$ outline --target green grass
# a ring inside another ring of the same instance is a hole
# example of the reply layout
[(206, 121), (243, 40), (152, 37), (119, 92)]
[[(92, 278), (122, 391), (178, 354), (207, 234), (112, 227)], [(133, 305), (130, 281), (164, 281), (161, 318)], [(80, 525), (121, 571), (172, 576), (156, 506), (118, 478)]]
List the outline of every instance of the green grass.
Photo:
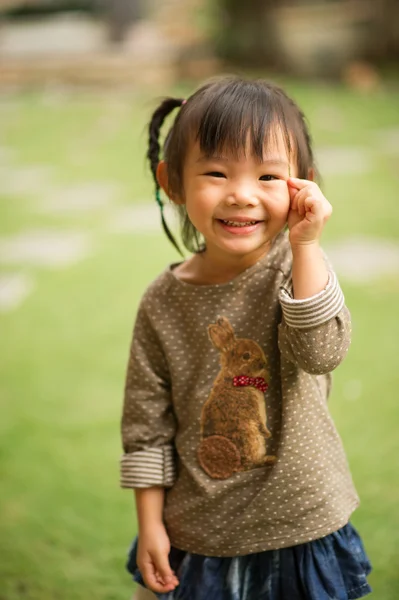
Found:
[[(106, 232), (109, 208), (77, 217), (45, 215), (36, 209), (40, 196), (0, 196), (0, 235), (21, 232), (29, 228), (57, 228), (90, 231), (96, 238), (95, 254), (75, 266), (57, 271), (24, 266), (20, 268), (34, 277), (37, 289), (17, 310), (0, 316), (1, 345), (0, 356), (0, 475), (2, 483), (0, 521), (0, 600), (63, 600), (113, 600), (130, 597), (132, 585), (124, 569), (125, 554), (136, 527), (131, 494), (118, 488), (119, 424), (127, 353), (136, 306), (145, 287), (176, 255), (161, 235), (112, 235)], [(399, 284), (393, 277), (363, 286), (342, 282), (354, 321), (354, 340), (349, 356), (336, 373), (331, 409), (343, 438), (362, 503), (354, 517), (375, 567), (371, 579), (376, 600), (397, 600), (399, 593), (399, 515), (397, 408), (396, 391), (399, 385), (397, 358)], [(142, 97), (82, 94), (49, 99), (39, 93), (19, 95), (0, 102), (0, 128), (2, 144), (15, 151), (14, 165), (52, 165), (57, 186), (89, 181), (116, 181), (122, 185), (120, 205), (151, 199), (152, 185), (144, 165), (145, 143), (144, 124), (153, 103)], [(373, 168), (363, 175), (325, 177), (325, 189), (335, 208), (324, 239), (334, 242), (358, 233), (398, 240), (397, 157), (388, 155), (376, 143), (376, 130), (386, 127), (399, 128), (399, 93), (395, 90), (364, 96), (339, 88), (286, 82), (309, 116), (316, 144), (364, 146), (373, 154)], [(322, 104), (340, 109), (343, 124), (339, 132), (319, 119)]]

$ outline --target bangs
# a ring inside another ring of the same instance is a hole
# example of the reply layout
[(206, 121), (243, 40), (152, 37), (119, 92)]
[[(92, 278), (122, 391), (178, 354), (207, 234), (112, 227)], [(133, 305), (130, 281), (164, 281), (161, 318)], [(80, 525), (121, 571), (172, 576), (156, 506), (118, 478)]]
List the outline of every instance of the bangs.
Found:
[(220, 86), (216, 94), (214, 88), (211, 94), (204, 93), (203, 97), (198, 99), (193, 111), (191, 123), (199, 143), (201, 152), (206, 156), (213, 156), (226, 153), (237, 158), (246, 154), (247, 150), (261, 162), (270, 144), (276, 143), (280, 133), (283, 138), (286, 148), (288, 157), (291, 158), (292, 146), (291, 141), (292, 129), (289, 125), (284, 104), (274, 91), (265, 87), (263, 83), (253, 82), (238, 82), (231, 80), (224, 86)]

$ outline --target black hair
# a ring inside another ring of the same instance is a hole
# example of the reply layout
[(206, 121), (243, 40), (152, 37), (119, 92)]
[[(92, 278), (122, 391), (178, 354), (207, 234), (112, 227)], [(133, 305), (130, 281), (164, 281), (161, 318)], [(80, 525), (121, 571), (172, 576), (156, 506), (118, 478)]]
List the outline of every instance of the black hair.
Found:
[[(149, 125), (149, 146), (147, 155), (149, 159), (155, 183), (157, 200), (161, 207), (159, 195), (160, 190), (156, 175), (161, 152), (159, 140), (161, 126), (167, 116), (177, 107), (181, 107), (173, 123), (166, 136), (163, 148), (163, 157), (166, 163), (169, 190), (170, 194), (184, 195), (183, 184), (183, 173), (184, 161), (189, 144), (195, 141), (199, 142), (201, 152), (210, 156), (225, 150), (237, 156), (243, 153), (246, 147), (249, 133), (252, 152), (259, 160), (263, 159), (266, 144), (281, 131), (289, 158), (294, 157), (298, 171), (298, 177), (307, 179), (310, 169), (315, 169), (311, 138), (304, 114), (297, 105), (279, 86), (265, 80), (247, 80), (235, 77), (226, 77), (210, 81), (201, 87), (185, 101), (181, 99), (168, 98), (163, 101), (154, 113)], [(184, 204), (176, 206), (180, 214), (181, 236), (184, 246), (191, 252), (198, 253), (205, 249), (204, 241), (189, 219)], [(181, 252), (166, 224), (162, 212), (162, 221), (166, 233), (177, 249)]]

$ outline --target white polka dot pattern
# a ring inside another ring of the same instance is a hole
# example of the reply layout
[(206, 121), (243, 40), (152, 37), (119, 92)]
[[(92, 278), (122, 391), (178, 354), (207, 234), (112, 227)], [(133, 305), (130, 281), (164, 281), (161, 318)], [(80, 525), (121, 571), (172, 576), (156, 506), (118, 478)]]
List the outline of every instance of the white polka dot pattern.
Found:
[[(286, 235), (281, 235), (267, 256), (229, 283), (219, 285), (195, 286), (180, 281), (169, 268), (148, 289), (141, 304), (135, 327), (128, 369), (122, 427), (124, 454), (121, 463), (122, 485), (126, 487), (171, 486), (166, 495), (164, 517), (172, 545), (187, 551), (212, 556), (231, 556), (290, 546), (322, 537), (345, 525), (358, 502), (341, 442), (328, 410), (327, 400), (331, 383), (331, 372), (344, 358), (350, 343), (350, 316), (333, 272), (325, 291), (315, 297), (298, 303), (291, 298), (289, 277), (292, 260)], [(251, 339), (261, 346), (267, 358), (270, 377), (265, 395), (267, 426), (272, 435), (267, 441), (267, 453), (277, 457), (277, 463), (237, 473), (224, 480), (211, 479), (200, 467), (197, 457), (200, 434), (201, 411), (220, 368), (220, 356), (208, 337), (207, 328), (219, 315), (228, 318), (237, 337)]]

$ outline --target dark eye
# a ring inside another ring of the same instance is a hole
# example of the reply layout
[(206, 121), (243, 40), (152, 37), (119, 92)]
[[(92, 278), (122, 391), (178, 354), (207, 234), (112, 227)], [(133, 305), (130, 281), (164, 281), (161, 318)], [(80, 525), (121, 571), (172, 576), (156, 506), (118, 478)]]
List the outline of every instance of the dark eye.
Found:
[(260, 180), (265, 181), (270, 181), (275, 180), (278, 178), (272, 175), (264, 175), (260, 177)]
[(222, 178), (224, 178), (226, 177), (223, 173), (215, 171), (213, 172), (209, 172), (205, 174), (212, 177)]
[(251, 355), (250, 354), (249, 352), (245, 352), (242, 356), (243, 359), (245, 360), (249, 360)]

